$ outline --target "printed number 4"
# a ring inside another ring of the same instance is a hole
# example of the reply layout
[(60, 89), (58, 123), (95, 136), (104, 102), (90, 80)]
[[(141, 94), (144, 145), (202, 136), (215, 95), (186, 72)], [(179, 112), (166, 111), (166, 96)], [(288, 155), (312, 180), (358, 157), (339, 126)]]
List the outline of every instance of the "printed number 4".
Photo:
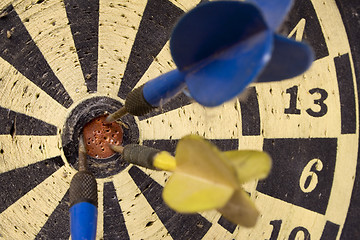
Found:
[[(328, 98), (328, 94), (325, 89), (318, 88), (314, 88), (309, 90), (309, 93), (312, 95), (316, 93), (320, 94), (320, 98), (314, 100), (314, 104), (320, 106), (320, 110), (319, 111), (315, 111), (309, 107), (306, 111), (310, 116), (315, 117), (321, 117), (323, 116), (327, 113), (328, 109), (327, 105), (323, 102)], [(290, 94), (290, 101), (289, 108), (286, 108), (284, 112), (286, 114), (295, 114), (299, 115), (301, 112), (301, 110), (297, 108), (298, 85), (297, 87), (296, 85), (292, 87), (287, 89), (285, 93)]]

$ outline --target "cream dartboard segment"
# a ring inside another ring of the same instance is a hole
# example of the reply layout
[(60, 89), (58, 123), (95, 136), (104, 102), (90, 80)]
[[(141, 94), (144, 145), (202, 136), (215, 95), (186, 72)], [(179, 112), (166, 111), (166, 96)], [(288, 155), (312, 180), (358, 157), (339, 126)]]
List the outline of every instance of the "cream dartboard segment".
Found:
[[(162, 189), (171, 173), (148, 170), (121, 162), (119, 154), (106, 159), (90, 159), (90, 169), (97, 177), (99, 201), (97, 239), (336, 239), (355, 239), (360, 237), (358, 232), (360, 200), (358, 159), (359, 141), (359, 109), (360, 51), (358, 47), (360, 14), (356, 1), (334, 0), (297, 0), (279, 32), (284, 35), (310, 44), (314, 50), (316, 59), (311, 68), (301, 76), (281, 82), (253, 83), (246, 92), (246, 99), (234, 99), (217, 108), (204, 108), (182, 93), (156, 111), (143, 117), (124, 116), (123, 144), (136, 143), (173, 152), (179, 139), (192, 132), (208, 139), (222, 150), (245, 149), (265, 150), (273, 157), (272, 171), (267, 179), (249, 183), (244, 186), (261, 213), (257, 225), (250, 229), (236, 226), (214, 211), (188, 215), (179, 214), (168, 208), (161, 198)], [(184, 13), (205, 1), (185, 0), (93, 0), (2, 0), (0, 4), (0, 160), (0, 239), (69, 239), (69, 184), (77, 168), (78, 135), (86, 123), (106, 111), (113, 112), (122, 106), (128, 93), (145, 82), (176, 67), (169, 52), (169, 39), (173, 26)]]

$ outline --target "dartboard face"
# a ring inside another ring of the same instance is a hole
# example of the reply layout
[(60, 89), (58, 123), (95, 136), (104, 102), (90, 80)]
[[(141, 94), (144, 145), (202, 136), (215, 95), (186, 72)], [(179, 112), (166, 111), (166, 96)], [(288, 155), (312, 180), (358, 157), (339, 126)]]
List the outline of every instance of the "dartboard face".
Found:
[[(118, 155), (105, 159), (90, 159), (91, 167), (97, 178), (99, 198), (97, 239), (357, 239), (360, 235), (358, 230), (360, 201), (358, 160), (359, 122), (358, 95), (360, 52), (358, 47), (360, 10), (355, 1), (331, 0), (297, 0), (287, 19), (278, 31), (282, 34), (309, 43), (314, 49), (316, 60), (305, 74), (285, 81), (270, 83), (254, 83), (248, 88), (246, 100), (234, 99), (217, 108), (204, 108), (182, 94), (163, 106), (161, 110), (140, 118), (128, 116), (124, 119), (124, 144), (138, 143), (173, 152), (177, 142), (182, 136), (192, 133), (198, 134), (210, 140), (222, 150), (245, 149), (265, 150), (273, 157), (272, 171), (267, 179), (248, 183), (243, 187), (250, 194), (261, 214), (256, 227), (249, 229), (233, 225), (215, 211), (186, 215), (178, 214), (167, 207), (162, 200), (161, 191), (170, 173), (152, 171), (124, 163)], [(69, 239), (69, 184), (77, 168), (77, 139), (83, 126), (92, 119), (106, 112), (113, 112), (124, 104), (125, 97), (132, 89), (159, 75), (176, 68), (169, 51), (169, 38), (172, 28), (182, 14), (201, 3), (197, 0), (92, 0), (2, 0), (0, 4), (0, 200), (0, 237), (4, 239)]]

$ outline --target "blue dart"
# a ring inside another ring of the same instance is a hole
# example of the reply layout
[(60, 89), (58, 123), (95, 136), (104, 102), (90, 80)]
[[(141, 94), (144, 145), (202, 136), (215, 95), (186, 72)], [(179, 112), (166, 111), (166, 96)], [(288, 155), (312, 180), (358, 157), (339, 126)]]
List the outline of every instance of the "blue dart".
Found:
[(96, 180), (93, 174), (87, 170), (86, 151), (83, 141), (82, 137), (80, 137), (79, 146), (79, 170), (74, 176), (71, 181), (70, 186), (69, 192), (70, 198), (70, 222), (71, 240), (92, 240), (96, 238), (97, 218), (97, 206), (98, 202), (97, 195), (97, 185)]
[(215, 1), (202, 4), (193, 9), (183, 16), (174, 28), (170, 40), (170, 46), (171, 54), (177, 68), (146, 83), (128, 94), (125, 101), (125, 106), (116, 112), (108, 116), (107, 121), (112, 122), (128, 113), (138, 116), (146, 114), (165, 103), (185, 89), (189, 91), (192, 98), (200, 104), (207, 107), (218, 106), (240, 94), (252, 81), (265, 82), (278, 81), (294, 77), (302, 73), (308, 69), (315, 57), (309, 45), (275, 34), (276, 30), (283, 21), (292, 4), (292, 0), (249, 0), (244, 2), (234, 1)]

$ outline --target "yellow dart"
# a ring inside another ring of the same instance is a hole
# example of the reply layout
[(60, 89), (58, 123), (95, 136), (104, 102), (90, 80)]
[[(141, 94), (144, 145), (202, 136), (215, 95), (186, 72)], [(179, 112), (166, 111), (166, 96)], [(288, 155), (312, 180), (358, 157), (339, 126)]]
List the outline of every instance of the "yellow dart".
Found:
[(255, 226), (259, 213), (254, 204), (242, 187), (243, 183), (256, 179), (263, 179), (269, 174), (271, 167), (271, 159), (269, 155), (263, 152), (247, 150), (243, 151), (233, 151), (221, 152), (212, 144), (199, 136), (193, 135), (189, 135), (182, 138), (177, 145), (175, 157), (171, 156), (168, 152), (134, 144), (128, 145), (123, 148), (113, 146), (113, 150), (123, 153), (125, 161), (156, 170), (163, 170), (174, 172), (165, 185), (162, 196), (167, 205), (174, 210), (181, 213), (193, 213), (216, 209), (226, 218), (234, 223), (247, 227)]
[(190, 135), (181, 139), (177, 146), (175, 158), (176, 166), (163, 191), (163, 199), (170, 207), (178, 212), (185, 213), (193, 213), (207, 210), (216, 209), (225, 217), (229, 220), (237, 224), (247, 227), (251, 227), (255, 225), (259, 213), (246, 192), (242, 189), (241, 185), (246, 182), (255, 179), (261, 179), (266, 177), (270, 171), (271, 167), (271, 159), (269, 155), (263, 152), (257, 151), (237, 151), (221, 152), (213, 145), (199, 136)]

